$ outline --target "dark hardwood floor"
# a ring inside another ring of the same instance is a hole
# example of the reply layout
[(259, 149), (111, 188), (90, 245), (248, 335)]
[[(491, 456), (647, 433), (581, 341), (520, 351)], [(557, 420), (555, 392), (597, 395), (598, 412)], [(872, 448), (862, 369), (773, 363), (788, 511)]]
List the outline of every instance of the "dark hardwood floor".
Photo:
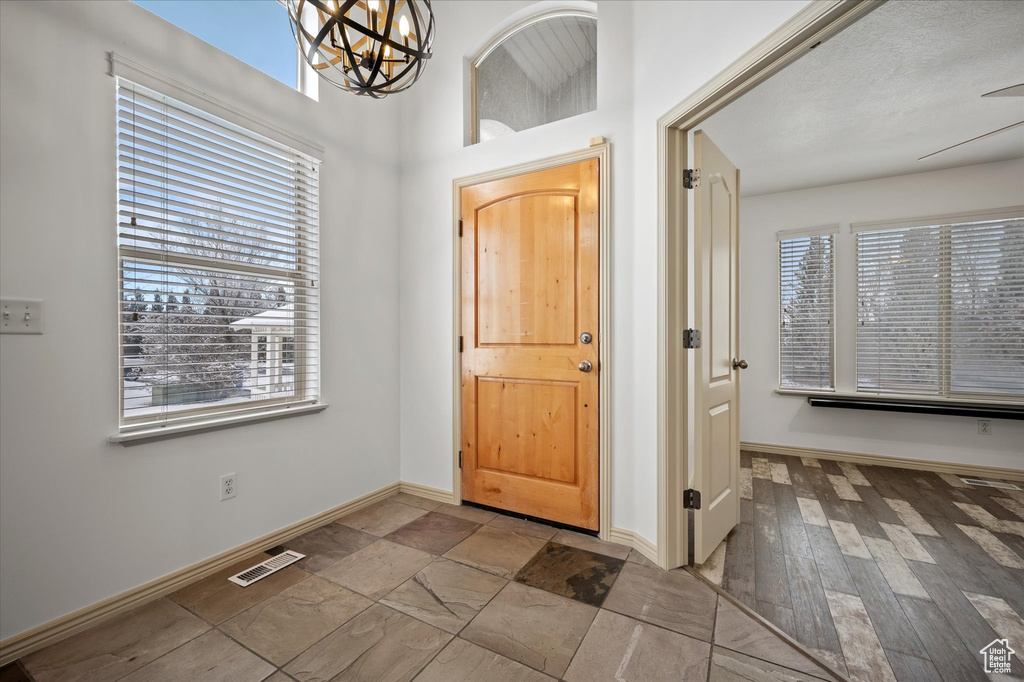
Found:
[[(741, 453), (741, 522), (699, 571), (856, 681), (987, 680), (981, 648), (1000, 638), (1024, 656), (1024, 491), (974, 487), (948, 474), (749, 452)], [(1024, 678), (1024, 667), (1014, 655), (1012, 676)]]

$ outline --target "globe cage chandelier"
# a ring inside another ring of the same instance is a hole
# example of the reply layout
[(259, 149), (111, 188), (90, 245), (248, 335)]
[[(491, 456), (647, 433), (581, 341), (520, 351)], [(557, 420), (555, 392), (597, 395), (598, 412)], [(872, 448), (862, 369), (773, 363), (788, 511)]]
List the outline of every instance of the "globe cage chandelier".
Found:
[(431, 53), (435, 23), (429, 0), (287, 0), (287, 8), (299, 48), (308, 64), (321, 78), (346, 91), (379, 99), (408, 88), (419, 78)]

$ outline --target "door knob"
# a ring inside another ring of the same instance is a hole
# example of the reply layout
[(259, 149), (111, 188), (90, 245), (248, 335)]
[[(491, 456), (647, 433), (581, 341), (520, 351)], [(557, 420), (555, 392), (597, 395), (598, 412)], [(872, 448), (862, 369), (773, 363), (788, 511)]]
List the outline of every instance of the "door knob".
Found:
[(592, 366), (591, 361), (585, 360), (579, 363), (578, 368), (581, 372), (589, 372), (592, 370)]
[(745, 369), (749, 366), (747, 361), (739, 359), (734, 358), (732, 363), (733, 369)]

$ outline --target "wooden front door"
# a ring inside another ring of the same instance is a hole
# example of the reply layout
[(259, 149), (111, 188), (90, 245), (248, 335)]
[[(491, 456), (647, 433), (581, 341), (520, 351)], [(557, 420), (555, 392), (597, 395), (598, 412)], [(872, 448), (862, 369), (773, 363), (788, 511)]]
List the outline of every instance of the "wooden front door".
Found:
[(694, 160), (701, 173), (700, 185), (695, 190), (694, 218), (696, 305), (696, 315), (703, 337), (700, 349), (696, 351), (696, 420), (694, 479), (701, 496), (701, 505), (694, 513), (694, 560), (698, 565), (705, 561), (740, 519), (739, 462), (739, 300), (739, 171), (701, 130), (694, 133)]
[(462, 496), (464, 500), (597, 531), (599, 514), (598, 350), (599, 274), (598, 159), (586, 161), (463, 188), (461, 192), (462, 244)]

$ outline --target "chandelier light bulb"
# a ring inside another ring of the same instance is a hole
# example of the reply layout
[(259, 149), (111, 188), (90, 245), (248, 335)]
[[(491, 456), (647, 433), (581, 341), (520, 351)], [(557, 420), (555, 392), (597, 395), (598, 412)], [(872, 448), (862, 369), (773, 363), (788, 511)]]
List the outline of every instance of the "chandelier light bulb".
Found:
[(400, 34), (403, 38), (407, 38), (409, 34), (409, 25), (408, 18), (404, 14), (400, 17), (399, 24), (399, 30)]

